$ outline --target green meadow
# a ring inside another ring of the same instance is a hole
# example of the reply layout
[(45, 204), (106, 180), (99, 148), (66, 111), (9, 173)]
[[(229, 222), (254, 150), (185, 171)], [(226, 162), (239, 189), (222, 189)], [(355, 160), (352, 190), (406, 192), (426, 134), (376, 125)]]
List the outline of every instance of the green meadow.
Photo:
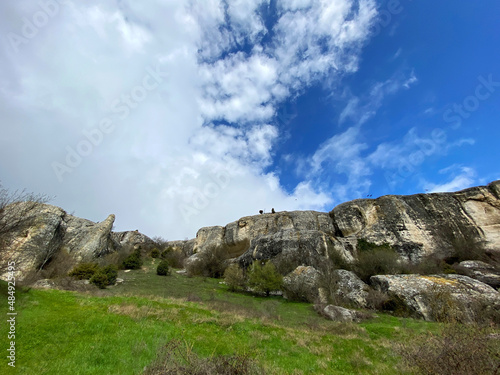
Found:
[[(438, 324), (380, 314), (371, 320), (356, 324), (329, 322), (316, 313), (311, 304), (289, 302), (280, 297), (260, 297), (242, 293), (230, 293), (220, 279), (189, 277), (172, 272), (170, 276), (162, 277), (155, 274), (155, 260), (149, 260), (143, 269), (129, 272), (119, 271), (119, 276), (124, 282), (106, 289), (81, 292), (54, 290), (18, 289), (16, 295), (16, 369), (9, 368), (4, 355), (1, 374), (31, 374), (77, 375), (104, 374), (131, 375), (142, 374), (155, 359), (161, 348), (173, 340), (181, 343), (184, 349), (202, 358), (235, 355), (248, 357), (268, 374), (406, 374), (396, 347), (428, 332), (438, 332), (442, 326)], [(2, 348), (8, 349), (7, 326), (3, 325)], [(0, 313), (7, 317), (7, 299), (3, 298)]]

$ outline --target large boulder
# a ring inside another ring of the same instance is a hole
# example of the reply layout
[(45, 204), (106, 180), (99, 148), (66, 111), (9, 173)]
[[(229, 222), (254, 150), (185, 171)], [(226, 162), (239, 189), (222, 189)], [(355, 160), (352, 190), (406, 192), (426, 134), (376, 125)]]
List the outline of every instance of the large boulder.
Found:
[(369, 317), (367, 314), (362, 312), (338, 306), (332, 305), (328, 305), (320, 311), (321, 314), (330, 320), (337, 322), (359, 322)]
[(405, 308), (412, 316), (430, 321), (449, 321), (474, 322), (482, 319), (481, 314), (498, 315), (500, 311), (500, 293), (490, 286), (466, 276), (458, 275), (433, 275), (429, 276), (417, 275), (378, 275), (371, 277), (370, 281), (373, 287), (388, 294), (397, 309)]
[(336, 280), (336, 284), (333, 292), (334, 298), (348, 305), (360, 308), (367, 308), (367, 299), (369, 295), (370, 287), (361, 280), (357, 275), (350, 271), (340, 269), (333, 271), (333, 273)]
[(314, 303), (318, 297), (318, 285), (320, 274), (316, 269), (310, 266), (300, 266), (283, 278), (283, 296), (288, 299), (293, 300), (306, 301)]
[(464, 271), (466, 275), (480, 281), (493, 287), (497, 289), (500, 288), (500, 270), (496, 267), (484, 262), (480, 261), (464, 261), (459, 263), (459, 267)]

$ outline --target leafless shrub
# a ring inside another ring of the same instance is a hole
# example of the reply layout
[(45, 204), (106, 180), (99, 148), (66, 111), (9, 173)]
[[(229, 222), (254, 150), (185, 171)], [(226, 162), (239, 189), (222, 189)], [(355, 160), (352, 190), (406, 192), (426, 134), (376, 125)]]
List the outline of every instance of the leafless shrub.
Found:
[(215, 247), (212, 251), (206, 251), (199, 254), (196, 260), (190, 262), (186, 265), (186, 269), (188, 276), (201, 276), (218, 278), (222, 277), (227, 266), (226, 258), (223, 249)]
[(381, 291), (373, 289), (370, 288), (370, 289), (366, 298), (367, 307), (372, 310), (383, 310), (390, 299), (388, 295), (385, 293)]
[(104, 267), (110, 265), (115, 265), (121, 269), (123, 267), (123, 263), (127, 257), (134, 252), (134, 246), (129, 244), (120, 247), (115, 251), (104, 256), (96, 260), (100, 266)]
[(282, 287), (284, 295), (288, 301), (303, 302), (310, 302), (311, 297), (313, 297), (314, 291), (312, 291), (310, 286), (309, 286), (304, 283), (296, 282), (291, 283), (284, 283), (283, 287)]
[(275, 266), (277, 271), (282, 275), (286, 275), (295, 270), (299, 266), (304, 265), (304, 260), (300, 253), (296, 251), (291, 252), (282, 252), (272, 259), (272, 261)]
[(455, 322), (464, 322), (466, 317), (462, 306), (454, 299), (450, 290), (433, 284), (424, 295), (428, 302), (429, 310), (432, 319), (438, 322), (454, 323)]
[(145, 370), (142, 375), (255, 375), (264, 374), (263, 369), (259, 368), (249, 356), (245, 355), (217, 356), (213, 356), (206, 358), (200, 358), (193, 350), (193, 346), (185, 342), (178, 340), (172, 340), (160, 349), (155, 360)]
[(398, 346), (397, 350), (404, 360), (407, 366), (415, 370), (420, 374), (433, 375), (471, 375), (498, 374), (500, 370), (500, 340), (498, 336), (494, 336), (488, 329), (458, 324), (451, 324), (446, 327), (441, 335), (427, 332), (415, 340)]
[[(33, 218), (29, 216), (31, 210), (39, 204), (47, 203), (51, 198), (43, 194), (39, 194), (29, 193), (24, 190), (11, 192), (0, 185), (0, 273), (5, 272), (8, 264), (6, 256), (9, 247), (14, 246), (17, 239), (13, 237), (13, 233), (19, 233), (33, 221)], [(29, 249), (30, 254), (23, 254), (24, 258), (30, 261), (36, 259), (35, 267), (42, 270), (44, 267), (59, 250), (59, 245), (57, 236), (55, 236), (54, 241), (49, 244), (45, 249)], [(58, 227), (57, 235), (60, 232)]]
[(168, 261), (170, 266), (174, 268), (183, 268), (184, 266), (184, 262), (187, 257), (183, 250), (169, 246), (169, 247), (165, 248), (161, 253), (161, 258)]

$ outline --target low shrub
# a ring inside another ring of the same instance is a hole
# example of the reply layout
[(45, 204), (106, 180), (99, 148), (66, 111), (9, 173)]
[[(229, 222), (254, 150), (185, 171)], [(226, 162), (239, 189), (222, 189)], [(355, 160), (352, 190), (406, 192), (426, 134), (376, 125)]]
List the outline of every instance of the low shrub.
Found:
[(70, 271), (68, 275), (75, 278), (79, 280), (88, 279), (89, 279), (98, 271), (99, 267), (97, 263), (80, 263), (79, 265), (75, 266), (71, 272)]
[(156, 248), (155, 248), (151, 251), (150, 256), (153, 258), (158, 258), (160, 255), (160, 251)]
[(118, 271), (116, 266), (112, 265), (109, 265), (102, 268), (102, 272), (105, 276), (106, 275), (108, 281), (108, 285), (113, 285), (117, 282), (116, 281), (118, 275)]
[(207, 358), (201, 358), (192, 350), (192, 346), (180, 340), (173, 340), (161, 348), (152, 364), (145, 368), (143, 375), (184, 375), (188, 374), (195, 375), (263, 375), (266, 373), (247, 355), (212, 356)]
[(225, 270), (224, 275), (224, 280), (229, 290), (233, 292), (239, 290), (245, 289), (246, 285), (246, 279), (243, 271), (238, 264), (232, 264)]
[(136, 250), (126, 258), (123, 262), (123, 267), (126, 269), (130, 269), (134, 270), (135, 269), (139, 269), (142, 267), (143, 263), (141, 252), (140, 250)]
[(166, 276), (170, 274), (169, 264), (168, 261), (164, 260), (163, 260), (158, 264), (156, 272), (158, 274), (156, 275), (165, 276)]
[(408, 367), (415, 370), (422, 374), (435, 375), (466, 375), (497, 374), (500, 370), (500, 340), (487, 329), (478, 327), (458, 324), (452, 324), (447, 326), (441, 334), (427, 332), (416, 339), (399, 346), (397, 350)]
[(109, 282), (107, 276), (101, 271), (95, 273), (94, 274), (90, 279), (90, 283), (94, 284), (95, 285), (99, 288), (101, 289), (105, 289), (108, 284), (109, 286)]
[(406, 263), (402, 264), (401, 269), (401, 273), (406, 274), (413, 274), (428, 275), (439, 274), (443, 273), (445, 268), (447, 264), (444, 260), (433, 255), (431, 255), (422, 258), (419, 262), (413, 263)]
[[(378, 311), (383, 310), (388, 308), (388, 303), (390, 299), (386, 293), (374, 289), (370, 289), (366, 299), (367, 307), (372, 310), (376, 310)], [(393, 310), (397, 310), (398, 306), (397, 307), (394, 303), (391, 307)]]

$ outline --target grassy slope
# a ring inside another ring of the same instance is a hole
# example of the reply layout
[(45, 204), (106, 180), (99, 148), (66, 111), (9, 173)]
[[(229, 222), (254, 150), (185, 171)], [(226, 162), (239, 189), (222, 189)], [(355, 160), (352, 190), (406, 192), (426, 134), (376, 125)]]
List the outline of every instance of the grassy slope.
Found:
[[(249, 354), (271, 373), (282, 374), (399, 374), (403, 371), (398, 366), (399, 358), (393, 354), (392, 347), (395, 343), (404, 342), (419, 333), (440, 328), (434, 324), (382, 315), (376, 319), (360, 324), (340, 324), (326, 321), (318, 316), (309, 304), (291, 303), (277, 297), (263, 298), (229, 292), (216, 279), (189, 278), (175, 274), (166, 278), (154, 275), (154, 266), (148, 263), (145, 271), (120, 272), (119, 277), (125, 279), (124, 284), (91, 294), (83, 294), (53, 290), (33, 290), (17, 294), (17, 372), (10, 372), (4, 359), (0, 365), (0, 373), (37, 374), (139, 374), (154, 358), (159, 347), (174, 338), (183, 340), (202, 356), (217, 354)], [(8, 348), (6, 334), (1, 333), (2, 348)], [(0, 313), (5, 316), (7, 304), (0, 305)]]

